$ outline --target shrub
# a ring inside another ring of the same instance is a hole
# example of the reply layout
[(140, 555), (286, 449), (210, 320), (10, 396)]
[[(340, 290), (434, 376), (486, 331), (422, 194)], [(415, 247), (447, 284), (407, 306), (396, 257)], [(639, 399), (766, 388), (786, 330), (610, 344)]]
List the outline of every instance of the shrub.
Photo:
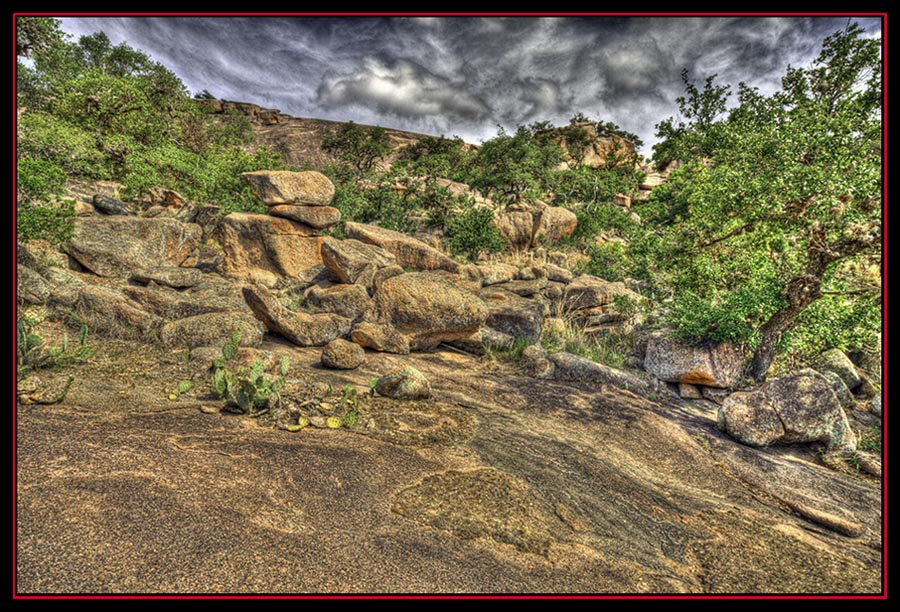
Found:
[(494, 212), (488, 208), (471, 208), (461, 214), (449, 219), (446, 230), (448, 248), (455, 254), (467, 256), (470, 260), (475, 261), (481, 251), (498, 252), (504, 249), (506, 244), (498, 229), (493, 223)]

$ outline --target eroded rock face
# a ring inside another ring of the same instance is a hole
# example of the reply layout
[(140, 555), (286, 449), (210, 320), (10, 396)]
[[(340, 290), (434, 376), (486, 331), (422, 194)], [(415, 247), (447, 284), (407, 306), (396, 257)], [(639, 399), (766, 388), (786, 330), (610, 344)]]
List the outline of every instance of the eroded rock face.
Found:
[(470, 336), (483, 325), (489, 313), (483, 301), (441, 276), (426, 272), (402, 274), (385, 280), (374, 295), (379, 323), (391, 326), (409, 339), (411, 350), (430, 350), (445, 341), (460, 340)]
[(45, 279), (37, 272), (26, 266), (19, 264), (17, 267), (17, 297), (26, 303), (31, 304), (40, 304), (45, 303), (50, 296), (50, 287)]
[(621, 282), (612, 282), (590, 275), (584, 274), (579, 276), (566, 286), (563, 299), (563, 307), (570, 312), (587, 309), (611, 307), (617, 296), (623, 296), (636, 300), (640, 299), (640, 295), (630, 290)]
[(406, 366), (378, 379), (375, 386), (376, 393), (393, 399), (410, 400), (427, 399), (432, 397), (432, 391), (428, 379), (419, 371), (411, 366)]
[(857, 441), (847, 418), (828, 380), (818, 372), (806, 369), (792, 375), (769, 380), (755, 391), (733, 393), (725, 399), (718, 413), (718, 427), (741, 442), (753, 446), (766, 446), (777, 443), (824, 442), (828, 449), (842, 452), (855, 450)]
[(314, 206), (327, 206), (333, 198), (335, 193), (334, 185), (325, 175), (315, 171), (298, 172), (286, 171), (258, 171), (244, 173), (240, 176), (244, 182), (248, 184), (258, 198), (268, 206), (272, 206), (284, 204), (296, 204)]
[(549, 359), (555, 366), (553, 376), (558, 380), (606, 383), (634, 391), (642, 391), (648, 388), (648, 384), (636, 376), (628, 372), (597, 363), (584, 357), (565, 352), (557, 352), (549, 355)]
[(67, 250), (78, 263), (99, 276), (126, 278), (137, 268), (152, 265), (180, 266), (192, 255), (200, 243), (202, 232), (200, 226), (167, 218), (151, 219), (121, 216), (99, 217), (77, 218), (74, 223), (74, 233)]
[(164, 322), (163, 319), (141, 309), (121, 292), (111, 288), (84, 284), (79, 291), (77, 300), (74, 306), (80, 317), (91, 330), (115, 337), (138, 338), (156, 338)]
[(367, 291), (363, 286), (356, 284), (341, 284), (323, 289), (315, 288), (310, 292), (310, 298), (322, 308), (327, 311), (347, 318), (354, 322), (363, 319), (372, 308), (373, 303)]
[(222, 269), (226, 275), (272, 286), (279, 279), (285, 277), (298, 277), (306, 270), (322, 263), (321, 246), (326, 239), (315, 235), (313, 228), (282, 218), (250, 213), (232, 213), (224, 217), (218, 229), (218, 237), (223, 249)]
[(745, 355), (739, 347), (727, 343), (699, 346), (690, 346), (681, 344), (668, 336), (664, 329), (649, 333), (643, 367), (661, 380), (676, 383), (683, 383), (720, 388), (732, 388), (738, 383), (743, 370)]
[(381, 247), (395, 256), (397, 264), (419, 270), (445, 270), (456, 273), (460, 268), (459, 264), (439, 251), (416, 239), (395, 231), (367, 224), (347, 222), (344, 226), (347, 236), (365, 243)]
[(310, 314), (292, 311), (281, 305), (272, 293), (261, 287), (247, 286), (242, 289), (243, 296), (253, 313), (271, 332), (279, 334), (298, 346), (322, 346), (333, 340), (349, 333), (351, 325), (350, 319), (332, 314)]
[(335, 339), (330, 342), (324, 347), (321, 358), (321, 362), (324, 367), (335, 369), (354, 369), (360, 366), (365, 360), (365, 353), (362, 347), (357, 344), (341, 339)]

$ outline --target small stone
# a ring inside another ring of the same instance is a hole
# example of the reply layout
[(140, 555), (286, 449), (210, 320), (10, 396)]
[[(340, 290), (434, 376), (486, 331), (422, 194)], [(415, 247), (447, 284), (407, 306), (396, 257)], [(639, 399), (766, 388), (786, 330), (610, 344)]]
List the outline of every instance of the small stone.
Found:
[(348, 370), (358, 368), (365, 360), (365, 352), (360, 345), (341, 339), (335, 339), (328, 343), (322, 351), (321, 360), (322, 365), (328, 368)]
[(325, 428), (327, 425), (326, 417), (322, 416), (315, 415), (308, 417), (310, 427), (311, 426), (317, 428)]
[(375, 385), (375, 391), (380, 395), (396, 399), (427, 399), (433, 396), (429, 381), (421, 372), (410, 366), (406, 366), (378, 379)]
[(685, 383), (679, 383), (679, 396), (683, 399), (701, 399), (702, 395), (701, 390), (696, 386), (691, 384)]
[(218, 407), (206, 405), (200, 405), (200, 411), (205, 414), (215, 414), (220, 412), (220, 409)]

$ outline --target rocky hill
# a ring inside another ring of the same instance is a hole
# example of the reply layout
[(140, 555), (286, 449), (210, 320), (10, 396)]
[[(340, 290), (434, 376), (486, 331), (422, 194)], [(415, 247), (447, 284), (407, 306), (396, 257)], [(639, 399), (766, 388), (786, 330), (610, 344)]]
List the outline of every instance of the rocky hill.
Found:
[(18, 587), (21, 592), (287, 592), (878, 593), (882, 585), (880, 461), (853, 433), (880, 424), (880, 407), (863, 371), (838, 351), (813, 369), (771, 380), (755, 390), (737, 391), (744, 353), (731, 345), (684, 347), (652, 327), (636, 334), (629, 367), (614, 368), (538, 342), (575, 329), (616, 331), (636, 325), (616, 297), (637, 295), (624, 283), (572, 272), (569, 258), (553, 244), (572, 229), (547, 207), (527, 212), (529, 233), (543, 224), (549, 238), (533, 251), (533, 232), (513, 258), (464, 264), (412, 236), (364, 223), (344, 223), (342, 239), (326, 234), (341, 218), (330, 205), (335, 188), (322, 174), (262, 171), (243, 175), (269, 214), (230, 213), (188, 202), (167, 191), (144, 205), (119, 201), (113, 184), (82, 184), (74, 237), (60, 251), (33, 243), (18, 249), (18, 299), (27, 323), (20, 323), (21, 373), (18, 391)]
[[(275, 109), (266, 109), (254, 104), (241, 102), (212, 100), (202, 100), (198, 102), (210, 106), (215, 114), (234, 112), (246, 117), (251, 123), (254, 133), (254, 141), (248, 148), (252, 152), (260, 146), (266, 146), (281, 154), (285, 164), (320, 169), (336, 161), (321, 149), (322, 142), (337, 131), (343, 123), (320, 119), (292, 117)], [(393, 150), (415, 143), (427, 135), (386, 128)], [(390, 162), (389, 156), (385, 161)], [(367, 128), (373, 126), (361, 126)]]

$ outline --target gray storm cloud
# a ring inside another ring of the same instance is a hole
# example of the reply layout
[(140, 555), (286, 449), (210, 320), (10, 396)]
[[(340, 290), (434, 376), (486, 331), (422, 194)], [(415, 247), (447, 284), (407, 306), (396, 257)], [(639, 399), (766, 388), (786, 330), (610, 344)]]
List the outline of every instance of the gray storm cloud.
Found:
[[(224, 17), (82, 17), (62, 19), (63, 29), (76, 36), (104, 30), (114, 43), (125, 42), (146, 52), (172, 69), (194, 93), (206, 89), (219, 97), (258, 103), (297, 116), (354, 121), (434, 134), (455, 134), (475, 143), (495, 135), (498, 123), (511, 130), (517, 125), (545, 119), (561, 125), (577, 112), (618, 124), (643, 138), (648, 153), (658, 121), (677, 114), (675, 98), (683, 93), (680, 72), (685, 67), (697, 82), (717, 72), (719, 82), (735, 85), (742, 81), (769, 93), (777, 88), (786, 65), (804, 66), (817, 55), (823, 38), (847, 25), (847, 17), (786, 17), (646, 18), (642, 17), (530, 18), (435, 17), (421, 18)], [(871, 36), (882, 35), (878, 18), (857, 18)]]
[(464, 82), (456, 82), (434, 75), (421, 66), (407, 60), (397, 60), (390, 66), (380, 60), (367, 58), (360, 69), (350, 74), (332, 77), (324, 77), (318, 92), (318, 102), (324, 105), (337, 106), (348, 105), (371, 106), (383, 113), (403, 117), (446, 117), (450, 119), (473, 120), (477, 121), (489, 118), (491, 111), (490, 107), (477, 97), (466, 91)]

